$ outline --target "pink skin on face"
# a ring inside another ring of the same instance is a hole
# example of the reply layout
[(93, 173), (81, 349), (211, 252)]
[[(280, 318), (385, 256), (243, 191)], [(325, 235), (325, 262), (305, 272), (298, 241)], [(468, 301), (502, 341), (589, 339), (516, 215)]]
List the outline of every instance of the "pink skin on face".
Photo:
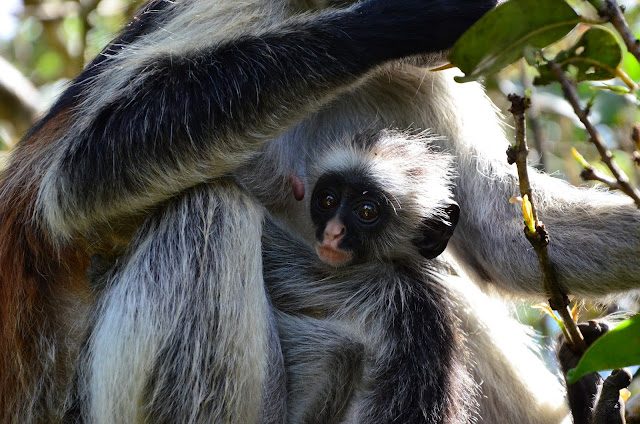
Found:
[(338, 267), (347, 264), (352, 258), (352, 253), (343, 250), (339, 248), (339, 244), (346, 232), (346, 229), (339, 219), (335, 218), (327, 223), (323, 236), (323, 240), (316, 245), (316, 251), (320, 259), (325, 263), (331, 266)]

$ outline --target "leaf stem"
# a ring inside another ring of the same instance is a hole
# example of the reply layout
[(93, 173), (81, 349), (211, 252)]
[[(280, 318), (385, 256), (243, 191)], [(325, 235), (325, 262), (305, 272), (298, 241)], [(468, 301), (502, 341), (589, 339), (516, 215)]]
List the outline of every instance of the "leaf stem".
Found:
[(597, 19), (587, 17), (583, 15), (580, 15), (580, 23), (590, 25), (601, 25), (605, 24), (609, 22), (609, 20), (605, 18), (601, 18)]
[(617, 77), (625, 83), (629, 88), (633, 93), (638, 88), (638, 84), (635, 83), (622, 69), (618, 68), (617, 68), (615, 73)]

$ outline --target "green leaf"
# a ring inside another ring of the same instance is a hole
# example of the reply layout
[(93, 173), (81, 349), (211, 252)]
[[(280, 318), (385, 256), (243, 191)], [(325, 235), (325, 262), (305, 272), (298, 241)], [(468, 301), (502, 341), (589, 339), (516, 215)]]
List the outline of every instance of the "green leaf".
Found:
[(465, 73), (465, 77), (456, 79), (460, 82), (471, 81), (496, 72), (523, 57), (527, 48), (540, 49), (561, 39), (580, 22), (580, 17), (566, 2), (557, 0), (512, 0), (502, 4), (484, 16), (466, 32), (461, 36), (452, 49), (449, 57), (450, 61)]
[(570, 370), (567, 374), (567, 382), (571, 385), (584, 376), (590, 373), (605, 370), (622, 368), (622, 367), (640, 364), (640, 315), (637, 315), (626, 321), (625, 321), (596, 340), (587, 350), (582, 357), (576, 368)]
[[(617, 74), (617, 69), (622, 59), (623, 52), (614, 34), (608, 29), (601, 27), (592, 27), (586, 31), (578, 41), (570, 49), (560, 52), (554, 59), (563, 70), (571, 72), (576, 82), (606, 80), (615, 78)], [(539, 85), (544, 85), (557, 80), (548, 65), (541, 65), (537, 68), (541, 75), (535, 79), (534, 84)]]

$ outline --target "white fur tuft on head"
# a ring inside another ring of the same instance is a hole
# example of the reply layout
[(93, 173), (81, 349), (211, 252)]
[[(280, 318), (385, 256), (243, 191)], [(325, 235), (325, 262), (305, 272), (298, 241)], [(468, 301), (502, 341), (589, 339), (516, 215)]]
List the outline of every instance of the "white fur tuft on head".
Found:
[(385, 193), (397, 214), (401, 211), (427, 219), (440, 217), (447, 218), (444, 209), (453, 202), (452, 184), (453, 174), (453, 157), (434, 148), (430, 143), (435, 137), (428, 132), (412, 133), (410, 131), (385, 130), (375, 133), (362, 133), (338, 143), (334, 143), (321, 157), (310, 170), (310, 178), (312, 186), (321, 175), (331, 172), (363, 175), (378, 186), (384, 188)]

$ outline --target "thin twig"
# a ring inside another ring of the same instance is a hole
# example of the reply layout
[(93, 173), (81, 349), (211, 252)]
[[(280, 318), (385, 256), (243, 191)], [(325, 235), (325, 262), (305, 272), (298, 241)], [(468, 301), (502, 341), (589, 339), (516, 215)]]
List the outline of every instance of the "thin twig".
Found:
[(636, 123), (632, 125), (631, 137), (632, 145), (630, 148), (631, 152), (631, 158), (635, 166), (634, 167), (637, 176), (637, 180), (640, 180), (640, 124)]
[(600, 182), (604, 184), (613, 190), (619, 190), (621, 189), (620, 185), (617, 180), (602, 173), (598, 171), (593, 167), (589, 167), (584, 169), (580, 174), (581, 178), (586, 181), (596, 181)]
[(572, 106), (575, 113), (578, 117), (585, 127), (590, 137), (590, 141), (595, 145), (601, 157), (601, 159), (609, 169), (619, 185), (619, 189), (633, 199), (636, 205), (640, 208), (640, 191), (631, 185), (627, 176), (617, 165), (610, 150), (606, 148), (604, 141), (596, 127), (592, 124), (588, 118), (588, 112), (581, 107), (576, 88), (572, 80), (570, 80), (555, 61), (552, 60), (548, 62), (551, 69), (560, 83), (565, 97)]
[[(526, 139), (526, 125), (524, 112), (530, 106), (530, 100), (511, 93), (507, 99), (513, 104), (509, 111), (513, 114), (515, 123), (515, 132), (516, 144), (508, 150), (508, 159), (510, 164), (516, 163), (519, 179), (520, 193), (523, 198), (526, 194), (531, 201), (532, 199), (532, 191), (528, 175), (528, 171), (526, 165), (529, 151)], [(532, 211), (534, 221), (538, 222), (536, 209), (532, 202)], [(523, 164), (526, 166), (521, 166)]]
[(535, 250), (542, 273), (544, 290), (549, 297), (549, 304), (552, 309), (557, 311), (563, 322), (569, 343), (576, 352), (584, 352), (586, 346), (581, 333), (571, 315), (568, 297), (561, 291), (556, 270), (550, 258), (547, 248), (549, 241), (549, 236), (543, 223), (538, 220), (527, 168), (528, 147), (525, 135), (525, 111), (530, 105), (530, 99), (511, 94), (507, 97), (512, 104), (510, 111), (514, 116), (516, 135), (516, 143), (507, 152), (510, 163), (515, 163), (518, 171), (520, 190), (522, 197), (527, 195), (531, 203), (532, 213), (536, 231), (532, 234), (525, 224), (525, 235)]
[[(538, 166), (534, 166), (541, 171), (546, 171), (547, 165), (547, 143), (541, 127), (539, 112), (536, 107), (529, 109), (528, 118), (529, 124), (533, 138), (534, 145), (533, 147), (537, 150), (540, 157)], [(520, 62), (520, 67), (522, 78), (522, 82), (525, 89), (533, 93), (534, 89), (531, 77), (526, 73), (526, 62), (523, 58)]]

